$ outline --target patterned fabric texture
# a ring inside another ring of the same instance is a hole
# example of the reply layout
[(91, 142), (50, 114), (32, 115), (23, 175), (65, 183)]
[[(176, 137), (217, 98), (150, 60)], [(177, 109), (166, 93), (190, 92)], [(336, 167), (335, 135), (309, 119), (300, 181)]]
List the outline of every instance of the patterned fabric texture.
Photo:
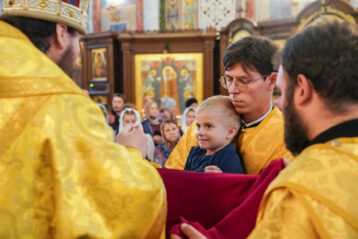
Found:
[(58, 66), (34, 46), (20, 31), (4, 22), (0, 22), (0, 106), (0, 170), (2, 179), (0, 185), (0, 237), (5, 238), (152, 238), (164, 238), (164, 228), (166, 213), (166, 196), (164, 186), (160, 177), (155, 168), (145, 161), (137, 150), (114, 143), (112, 131), (106, 123), (102, 113), (98, 106), (92, 102)]
[(225, 0), (221, 1), (213, 0), (200, 0), (199, 7), (199, 29), (205, 29), (209, 27), (213, 27), (220, 31), (224, 27), (228, 25), (231, 21), (235, 19), (236, 15), (236, 0)]
[(327, 143), (314, 145), (307, 148), (284, 170), (280, 174), (272, 183), (269, 187), (260, 206), (258, 217), (257, 226), (249, 238), (358, 238), (358, 188), (356, 182), (358, 182), (358, 137), (353, 138), (340, 138), (329, 141)]

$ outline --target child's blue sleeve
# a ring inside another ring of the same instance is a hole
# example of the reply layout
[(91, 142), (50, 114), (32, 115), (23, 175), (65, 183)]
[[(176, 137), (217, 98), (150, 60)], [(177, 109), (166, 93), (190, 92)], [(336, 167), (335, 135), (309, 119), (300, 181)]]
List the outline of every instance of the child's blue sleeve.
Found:
[(215, 165), (219, 167), (224, 173), (229, 173), (244, 174), (244, 171), (243, 166), (239, 157), (235, 152), (226, 152), (226, 153), (217, 158), (216, 163)]

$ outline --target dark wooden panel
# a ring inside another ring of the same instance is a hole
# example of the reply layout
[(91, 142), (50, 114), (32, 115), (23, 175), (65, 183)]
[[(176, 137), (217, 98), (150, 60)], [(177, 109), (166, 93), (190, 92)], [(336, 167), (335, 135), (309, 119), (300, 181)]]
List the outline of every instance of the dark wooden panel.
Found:
[[(121, 84), (120, 73), (120, 67), (119, 63), (118, 54), (119, 44), (117, 38), (117, 34), (113, 32), (104, 32), (100, 33), (86, 35), (82, 41), (83, 47), (83, 75), (82, 73), (83, 81), (83, 85), (85, 89), (89, 90), (91, 97), (95, 97), (97, 94), (100, 95), (94, 88), (98, 89), (105, 89), (108, 85), (108, 92), (102, 95), (106, 97), (107, 103), (110, 103), (114, 93), (114, 89), (119, 88), (119, 89), (124, 88), (119, 84)], [(93, 69), (92, 50), (100, 49), (105, 47), (106, 51), (106, 66), (105, 73), (106, 77), (102, 80), (98, 80), (94, 82)], [(90, 86), (94, 84), (94, 87)]]

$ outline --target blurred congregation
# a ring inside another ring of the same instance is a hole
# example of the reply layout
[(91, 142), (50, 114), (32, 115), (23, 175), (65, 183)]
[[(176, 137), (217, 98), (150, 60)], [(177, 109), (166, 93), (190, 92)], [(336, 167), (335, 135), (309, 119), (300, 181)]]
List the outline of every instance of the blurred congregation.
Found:
[(358, 0), (0, 0), (0, 189), (0, 239), (71, 238), (168, 238), (172, 239), (311, 238), (358, 238)]
[(165, 164), (170, 154), (190, 124), (194, 122), (195, 116), (195, 112), (198, 102), (195, 98), (189, 98), (185, 103), (186, 107), (181, 117), (177, 119), (177, 103), (173, 98), (167, 97), (161, 97), (159, 103), (155, 101), (148, 101), (145, 105), (144, 110), (144, 114), (140, 113), (133, 103), (127, 102), (125, 94), (114, 94), (109, 112), (105, 106), (101, 105), (104, 114), (107, 120), (108, 124), (112, 127), (115, 141), (118, 134), (126, 127), (137, 125), (141, 125), (147, 139), (147, 152), (146, 159), (163, 167)]

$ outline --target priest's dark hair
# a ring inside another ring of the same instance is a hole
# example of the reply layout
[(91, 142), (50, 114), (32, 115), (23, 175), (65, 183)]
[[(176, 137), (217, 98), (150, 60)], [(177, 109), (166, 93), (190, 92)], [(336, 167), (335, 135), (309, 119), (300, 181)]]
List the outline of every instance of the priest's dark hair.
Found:
[[(0, 20), (4, 21), (22, 31), (31, 41), (34, 45), (44, 53), (47, 53), (51, 45), (50, 41), (50, 37), (56, 35), (56, 23), (48, 21), (31, 18), (14, 16), (0, 16)], [(77, 31), (73, 27), (68, 27), (67, 30), (70, 35), (75, 35)]]
[(245, 37), (229, 45), (224, 54), (223, 61), (224, 66), (225, 70), (229, 70), (229, 68), (238, 63), (240, 64), (245, 72), (247, 72), (247, 69), (253, 70), (258, 72), (262, 75), (268, 75), (275, 71), (274, 61), (274, 57), (276, 56), (277, 47), (273, 45), (273, 44), (270, 40), (266, 38), (252, 37)]
[(341, 107), (347, 103), (358, 104), (358, 36), (353, 30), (353, 26), (335, 21), (336, 22), (321, 23), (307, 28), (289, 40), (285, 46), (281, 54), (281, 63), (284, 70), (289, 74), (289, 81), (287, 85), (287, 97), (292, 97), (294, 88), (297, 84), (297, 75), (302, 74), (311, 81), (315, 90), (325, 102), (329, 109), (335, 112), (339, 112), (344, 113), (346, 107)]

